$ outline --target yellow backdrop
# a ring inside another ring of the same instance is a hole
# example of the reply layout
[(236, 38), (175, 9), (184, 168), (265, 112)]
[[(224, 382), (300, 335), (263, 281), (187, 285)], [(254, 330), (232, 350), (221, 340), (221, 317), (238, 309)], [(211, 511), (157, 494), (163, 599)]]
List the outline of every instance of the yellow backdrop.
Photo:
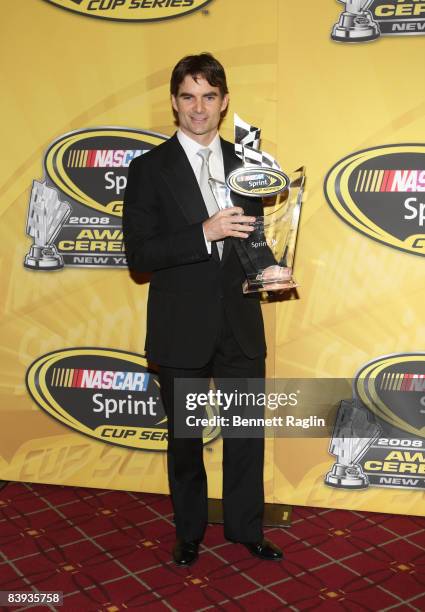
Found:
[[(136, 451), (105, 444), (74, 432), (42, 411), (26, 392), (25, 375), (31, 363), (47, 353), (73, 347), (105, 347), (143, 354), (147, 289), (133, 282), (125, 270), (68, 268), (54, 273), (33, 272), (22, 267), (31, 242), (24, 232), (32, 180), (43, 178), (42, 156), (53, 140), (68, 132), (98, 126), (121, 126), (171, 135), (174, 129), (168, 94), (170, 69), (182, 55), (208, 50), (218, 57), (226, 68), (231, 94), (231, 110), (221, 129), (223, 137), (233, 139), (232, 111), (262, 129), (262, 149), (276, 155), (285, 171), (306, 164), (308, 181), (297, 250), (296, 276), (301, 285), (298, 298), (264, 305), (269, 354), (267, 364), (269, 377), (351, 377), (365, 363), (384, 354), (420, 350), (425, 336), (423, 260), (373, 241), (342, 222), (327, 204), (323, 191), (324, 176), (337, 161), (357, 150), (389, 143), (421, 141), (425, 127), (423, 60), (424, 37), (388, 37), (369, 44), (341, 45), (330, 40), (330, 32), (343, 7), (337, 2), (226, 0), (196, 3), (197, 10), (174, 19), (131, 22), (95, 19), (59, 8), (43, 0), (3, 0), (1, 49), (4, 92), (0, 103), (3, 119), (1, 265), (1, 416), (0, 475), (2, 479), (166, 492), (165, 453)], [(322, 479), (334, 461), (328, 452), (329, 439), (268, 440), (265, 477), (267, 501), (424, 514), (423, 492), (373, 488), (363, 492), (341, 492), (325, 487)], [(214, 441), (205, 454), (210, 477), (209, 496), (220, 497), (221, 441)], [(67, 0), (55, 4), (72, 5)]]

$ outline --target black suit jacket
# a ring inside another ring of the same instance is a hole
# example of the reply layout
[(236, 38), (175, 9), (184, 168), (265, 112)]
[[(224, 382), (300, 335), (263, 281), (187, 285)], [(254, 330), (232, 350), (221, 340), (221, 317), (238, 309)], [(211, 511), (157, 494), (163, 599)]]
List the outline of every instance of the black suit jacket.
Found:
[[(162, 365), (184, 368), (202, 367), (211, 359), (220, 329), (223, 305), (235, 336), (243, 352), (251, 359), (266, 353), (264, 330), (258, 294), (243, 295), (242, 287), (245, 276), (231, 238), (225, 239), (222, 261), (209, 255), (205, 243), (202, 224), (209, 216), (197, 181), (189, 161), (175, 134), (167, 141), (132, 161), (130, 165), (123, 209), (123, 229), (128, 265), (131, 271), (152, 273), (148, 300), (146, 349), (149, 360)], [(225, 174), (241, 165), (232, 144), (221, 139)], [(234, 196), (233, 203), (243, 207), (246, 214), (259, 215), (259, 205), (248, 198)]]

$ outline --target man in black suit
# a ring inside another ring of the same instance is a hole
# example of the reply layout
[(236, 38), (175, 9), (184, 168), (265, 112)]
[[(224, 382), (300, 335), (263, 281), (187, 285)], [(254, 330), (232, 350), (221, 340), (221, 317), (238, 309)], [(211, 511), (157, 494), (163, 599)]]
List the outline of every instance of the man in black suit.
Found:
[[(244, 295), (241, 287), (245, 277), (232, 240), (249, 237), (259, 206), (248, 198), (234, 197), (234, 208), (219, 211), (208, 184), (209, 175), (221, 180), (232, 170), (241, 165), (232, 144), (221, 139), (218, 134), (219, 123), (228, 106), (228, 92), (224, 69), (212, 55), (204, 53), (183, 58), (174, 68), (171, 78), (171, 103), (180, 129), (171, 139), (131, 162), (124, 202), (123, 229), (129, 268), (134, 271), (152, 272), (148, 301), (146, 350), (148, 359), (158, 365), (162, 396), (168, 422), (168, 474), (175, 516), (177, 539), (173, 552), (174, 561), (180, 565), (189, 565), (197, 559), (198, 551), (207, 523), (207, 481), (203, 461), (202, 438), (185, 439), (174, 437), (174, 412), (185, 408), (174, 404), (174, 380), (181, 378), (263, 378), (265, 373), (265, 337), (258, 294)], [(224, 438), (223, 443), (223, 493), (224, 531), (226, 539), (244, 544), (252, 554), (264, 559), (282, 559), (282, 553), (275, 545), (263, 538), (262, 522), (264, 501), (263, 482), (264, 438)]]

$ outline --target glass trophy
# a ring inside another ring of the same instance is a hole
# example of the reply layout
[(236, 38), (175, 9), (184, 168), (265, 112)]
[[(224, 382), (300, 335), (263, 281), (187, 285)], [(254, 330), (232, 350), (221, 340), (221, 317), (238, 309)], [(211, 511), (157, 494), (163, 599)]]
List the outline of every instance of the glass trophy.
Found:
[(219, 208), (224, 209), (233, 207), (232, 193), (254, 198), (258, 201), (260, 214), (256, 218), (253, 230), (246, 239), (233, 238), (233, 242), (246, 276), (243, 286), (243, 293), (267, 291), (286, 291), (298, 286), (293, 276), (294, 257), (305, 181), (305, 168), (301, 167), (288, 176), (282, 172), (276, 161), (268, 154), (259, 150), (260, 130), (243, 122), (236, 114), (235, 119), (235, 152), (243, 160), (243, 166), (230, 173), (225, 183), (210, 177), (210, 186)]

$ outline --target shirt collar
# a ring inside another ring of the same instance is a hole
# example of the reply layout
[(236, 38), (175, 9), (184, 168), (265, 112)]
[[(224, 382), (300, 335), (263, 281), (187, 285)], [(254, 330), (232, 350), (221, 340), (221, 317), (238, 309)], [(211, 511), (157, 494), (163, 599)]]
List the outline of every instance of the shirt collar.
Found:
[(211, 143), (207, 147), (200, 144), (185, 134), (182, 130), (178, 129), (177, 133), (177, 137), (186, 154), (189, 158), (197, 155), (198, 151), (202, 149), (209, 148), (214, 154), (221, 155), (221, 148), (220, 137), (218, 131)]

